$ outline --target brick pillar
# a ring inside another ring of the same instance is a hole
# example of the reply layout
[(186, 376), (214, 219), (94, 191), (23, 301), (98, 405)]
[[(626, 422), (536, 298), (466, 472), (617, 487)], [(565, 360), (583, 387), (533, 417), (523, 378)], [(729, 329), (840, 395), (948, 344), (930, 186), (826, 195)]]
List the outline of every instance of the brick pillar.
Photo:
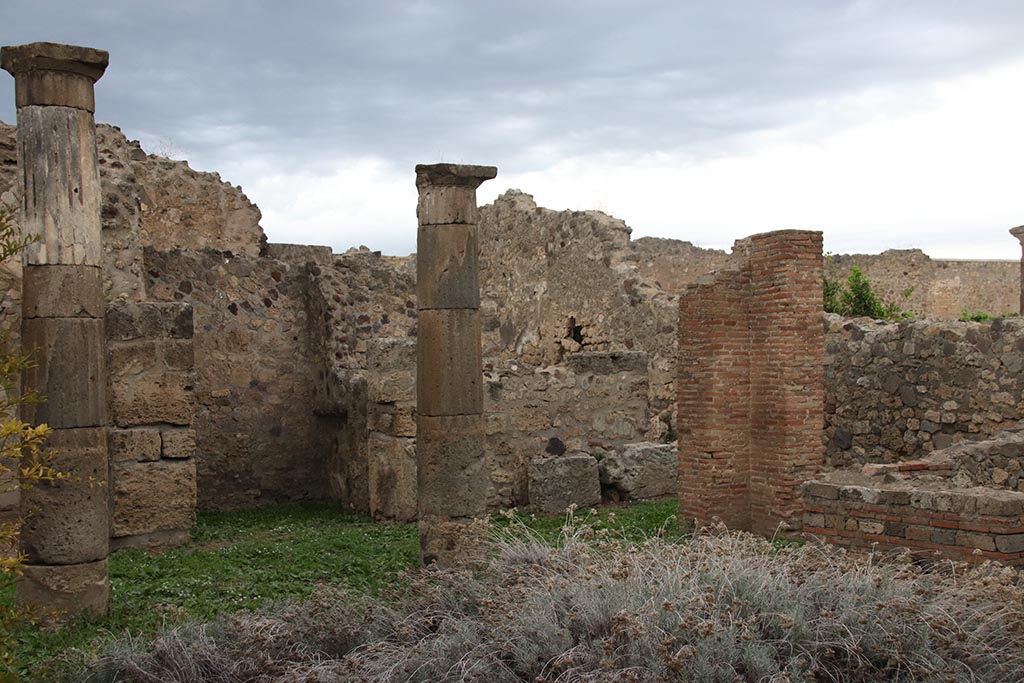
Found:
[(83, 609), (93, 613), (105, 613), (108, 601), (107, 557), (109, 545), (108, 481), (103, 320), (104, 310), (100, 268), (100, 190), (94, 124), (94, 84), (107, 68), (108, 53), (94, 49), (49, 43), (34, 43), (0, 50), (0, 66), (15, 77), (18, 159), (24, 185), (21, 223), (23, 232), (40, 238), (23, 252), (22, 344), (34, 353), (35, 367), (23, 373), (24, 387), (45, 395), (46, 402), (24, 407), (22, 418), (32, 424), (46, 423), (54, 430), (46, 445), (58, 451), (52, 465), (72, 478), (54, 485), (40, 484), (28, 489), (22, 497), (23, 526), (20, 541), (27, 560), (15, 597), (19, 605), (71, 615)]
[(824, 446), (822, 440), (824, 393), (824, 343), (822, 297), (822, 237), (820, 232), (785, 230), (750, 237), (751, 424), (750, 496), (751, 500), (751, 531), (770, 536), (780, 528), (784, 532), (800, 531), (802, 524), (801, 485), (818, 472), (824, 460)]
[(679, 430), (679, 501), (681, 518), (701, 526), (717, 518), (730, 527), (772, 535), (781, 523), (785, 531), (799, 530), (802, 509), (799, 487), (817, 471), (825, 457), (822, 441), (824, 340), (821, 299), (822, 285), (821, 234), (816, 232), (780, 231), (753, 236), (736, 244), (732, 269), (716, 272), (708, 281), (686, 287), (680, 294), (677, 422)]
[(478, 213), (475, 190), (483, 181), (496, 177), (495, 167), (446, 164), (416, 165), (418, 195), (417, 284), (418, 310), (417, 353), (417, 490), (421, 563), (449, 567), (464, 563), (478, 552), (486, 536), (486, 495), (489, 477), (485, 467), (478, 267)]
[(750, 345), (748, 320), (749, 272), (744, 269), (717, 273), (714, 283), (690, 285), (681, 293), (680, 302), (677, 421), (679, 436), (679, 504), (682, 518), (703, 526), (718, 518), (731, 528), (748, 529), (750, 521), (749, 490), (749, 420), (750, 388), (749, 383)]
[(1018, 312), (1024, 315), (1024, 226), (1019, 226), (1009, 230), (1009, 232), (1020, 241), (1022, 247), (1021, 266), (1021, 283), (1020, 302)]

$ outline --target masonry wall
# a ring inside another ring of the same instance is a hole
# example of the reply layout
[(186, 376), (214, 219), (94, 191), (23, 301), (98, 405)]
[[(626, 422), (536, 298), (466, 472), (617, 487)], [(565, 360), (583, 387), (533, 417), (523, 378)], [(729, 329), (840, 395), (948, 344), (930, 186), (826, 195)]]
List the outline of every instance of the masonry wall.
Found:
[(827, 462), (833, 467), (905, 460), (967, 440), (978, 440), (1006, 428), (1024, 415), (1024, 320), (1011, 318), (984, 322), (913, 320), (887, 324), (866, 319), (846, 319), (830, 315), (826, 316), (825, 401), (825, 437)]
[(871, 281), (874, 290), (885, 300), (897, 301), (901, 307), (919, 316), (953, 319), (959, 318), (964, 310), (987, 313), (994, 316), (1009, 313), (1020, 313), (1020, 281), (1019, 249), (1009, 237), (1006, 244), (1006, 260), (953, 260), (933, 259), (918, 249), (900, 250), (888, 250), (880, 254), (837, 255), (830, 257), (830, 268), (837, 277), (845, 278), (854, 265), (859, 267)]
[(196, 399), (195, 428), (200, 506), (207, 509), (245, 507), (293, 501), (328, 499), (323, 453), (311, 400), (316, 364), (311, 356), (307, 310), (309, 275), (307, 265), (270, 257), (250, 257), (212, 250), (162, 252), (148, 247), (145, 251), (146, 288), (153, 298), (162, 301), (187, 301), (193, 306), (195, 319)]
[(680, 295), (678, 403), (680, 513), (703, 526), (717, 518), (729, 526), (764, 533), (795, 531), (802, 525), (799, 486), (820, 468), (823, 458), (820, 436), (822, 419), (821, 380), (823, 337), (820, 331), (821, 301), (821, 233), (798, 231), (778, 231), (754, 236), (737, 243), (732, 269), (720, 271), (704, 282), (685, 288)]

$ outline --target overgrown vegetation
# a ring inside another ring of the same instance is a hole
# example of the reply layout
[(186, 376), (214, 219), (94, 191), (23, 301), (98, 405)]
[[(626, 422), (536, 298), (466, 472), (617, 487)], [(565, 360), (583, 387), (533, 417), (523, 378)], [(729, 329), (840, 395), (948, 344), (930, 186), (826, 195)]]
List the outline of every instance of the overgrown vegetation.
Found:
[(959, 320), (966, 322), (985, 322), (1001, 318), (1013, 318), (1020, 317), (1021, 313), (1005, 313), (998, 315), (991, 315), (983, 311), (971, 311), (967, 308), (963, 309)]
[[(111, 607), (107, 618), (77, 621), (57, 633), (25, 624), (3, 643), (15, 662), (14, 672), (25, 680), (55, 680), (68, 661), (70, 651), (78, 650), (76, 657), (92, 658), (103, 645), (119, 637), (141, 641), (152, 637), (162, 628), (191, 628), (186, 625), (223, 618), (240, 610), (259, 610), (269, 603), (305, 599), (316, 589), (344, 589), (363, 596), (378, 596), (389, 591), (401, 573), (418, 565), (418, 538), (415, 524), (383, 524), (342, 512), (330, 505), (307, 505), (236, 512), (201, 512), (188, 545), (159, 552), (126, 549), (110, 555)], [(674, 499), (601, 510), (591, 521), (597, 526), (614, 526), (631, 537), (653, 533), (677, 512)], [(555, 539), (563, 522), (562, 518), (525, 517), (524, 522), (539, 535)], [(508, 527), (510, 521), (500, 517), (493, 522), (496, 528)], [(11, 604), (12, 592), (0, 593), (0, 603)]]
[[(873, 289), (869, 280), (858, 267), (854, 266), (845, 280), (840, 279), (830, 255), (827, 255), (823, 289), (824, 308), (826, 312), (851, 317), (867, 317), (884, 320), (899, 320), (911, 317), (911, 313), (903, 309), (897, 301), (883, 302)], [(901, 298), (906, 299), (912, 294), (913, 288), (901, 291)]]
[[(12, 342), (9, 334), (0, 334), (0, 492), (9, 492), (36, 484), (67, 478), (47, 464), (48, 458), (42, 448), (49, 429), (46, 425), (33, 426), (19, 419), (19, 407), (42, 399), (35, 392), (20, 392), (19, 379), (20, 373), (31, 366), (30, 354), (21, 351)], [(21, 572), (25, 559), (18, 549), (19, 519), (0, 519), (0, 593), (12, 593), (14, 583)], [(21, 236), (15, 221), (15, 215), (12, 208), (0, 201), (0, 263), (17, 256), (29, 244), (35, 240), (35, 236)], [(0, 643), (10, 642), (19, 623), (37, 615), (27, 614), (9, 602), (0, 602)], [(13, 657), (7, 647), (0, 649), (0, 673), (13, 665)], [(6, 302), (0, 302), (1, 314)]]
[(1024, 586), (1017, 570), (988, 564), (971, 569), (944, 562), (921, 568), (906, 555), (883, 561), (878, 557), (853, 557), (833, 547), (814, 544), (778, 549), (756, 536), (720, 531), (703, 534), (684, 544), (657, 537), (631, 543), (604, 529), (569, 524), (557, 544), (547, 543), (520, 526), (493, 543), (493, 560), (483, 573), (425, 572), (377, 598), (337, 587), (321, 587), (307, 600), (274, 609), (230, 615), (209, 624), (171, 628), (151, 643), (122, 639), (78, 680), (181, 683), (263, 681), (374, 681), (486, 683), (820, 681), (1024, 681)]

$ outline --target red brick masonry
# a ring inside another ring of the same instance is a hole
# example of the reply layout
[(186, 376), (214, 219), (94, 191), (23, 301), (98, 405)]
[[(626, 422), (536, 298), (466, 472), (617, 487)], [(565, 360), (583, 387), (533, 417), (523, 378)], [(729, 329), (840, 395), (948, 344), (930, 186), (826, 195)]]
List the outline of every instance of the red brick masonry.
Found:
[(784, 230), (756, 235), (736, 243), (732, 268), (716, 272), (711, 281), (687, 286), (680, 295), (678, 394), (680, 516), (701, 525), (718, 518), (730, 527), (764, 534), (800, 530), (802, 503), (799, 486), (818, 471), (825, 455), (822, 443), (824, 338), (822, 322), (822, 240), (820, 232)]
[[(980, 487), (959, 489), (914, 487), (902, 483), (869, 485), (822, 481), (809, 481), (803, 487), (805, 503), (804, 532), (822, 537), (833, 543), (851, 548), (887, 550), (905, 548), (954, 559), (977, 562), (991, 559), (1024, 567), (1024, 493)], [(902, 463), (897, 467), (913, 466), (921, 463)]]

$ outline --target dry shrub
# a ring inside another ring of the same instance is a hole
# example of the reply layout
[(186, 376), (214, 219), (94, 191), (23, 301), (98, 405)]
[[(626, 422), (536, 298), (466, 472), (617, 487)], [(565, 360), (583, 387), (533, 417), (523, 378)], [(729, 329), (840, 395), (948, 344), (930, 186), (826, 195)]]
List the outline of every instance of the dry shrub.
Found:
[(124, 643), (93, 668), (86, 680), (260, 682), (388, 681), (512, 683), (691, 681), (1024, 681), (1024, 585), (1017, 570), (989, 564), (971, 567), (946, 562), (919, 567), (908, 556), (854, 556), (832, 547), (814, 544), (780, 550), (754, 536), (717, 530), (678, 545), (655, 538), (638, 544), (616, 541), (587, 529), (570, 528), (557, 545), (549, 546), (522, 534), (495, 540), (490, 565), (477, 575), (428, 571), (415, 575), (381, 602), (324, 587), (308, 601), (258, 614), (238, 614), (209, 626), (169, 632), (150, 644)]

